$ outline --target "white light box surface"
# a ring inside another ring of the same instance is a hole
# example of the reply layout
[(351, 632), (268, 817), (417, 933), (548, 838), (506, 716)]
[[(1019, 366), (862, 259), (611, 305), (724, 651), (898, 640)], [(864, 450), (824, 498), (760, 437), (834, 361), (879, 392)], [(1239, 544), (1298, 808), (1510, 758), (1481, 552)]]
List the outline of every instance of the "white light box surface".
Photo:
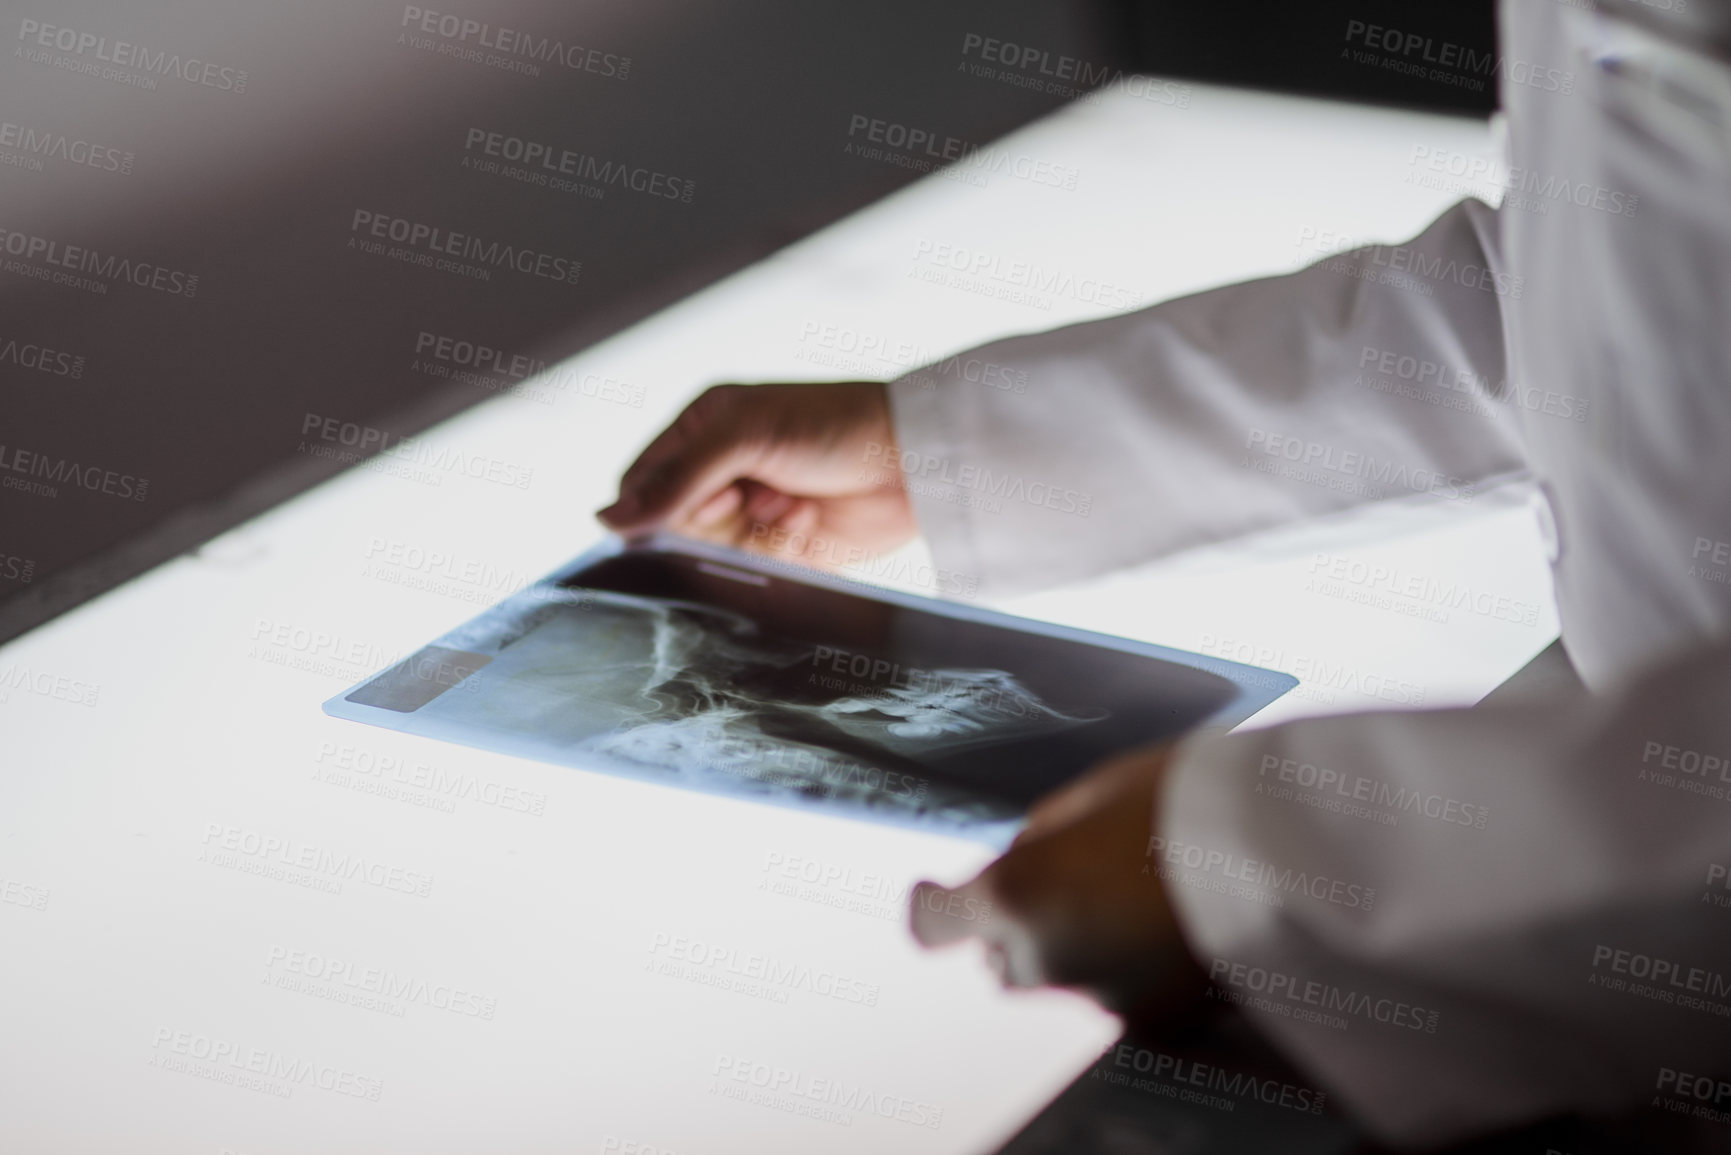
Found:
[[(600, 1152), (638, 1143), (662, 1152), (978, 1152), (1016, 1131), (1115, 1036), (1116, 1022), (1075, 996), (1001, 992), (973, 949), (924, 955), (905, 931), (904, 888), (920, 876), (956, 881), (985, 864), (986, 850), (968, 843), (662, 788), (432, 742), (325, 717), (319, 703), (574, 556), (601, 536), (591, 517), (637, 449), (702, 387), (720, 381), (893, 376), (914, 365), (839, 352), (848, 332), (936, 357), (991, 338), (1097, 316), (1099, 307), (1060, 297), (1044, 310), (911, 277), (920, 243), (964, 245), (1126, 286), (1151, 300), (1295, 266), (1306, 229), (1393, 241), (1417, 231), (1458, 195), (1418, 184), (1415, 146), (1488, 156), (1489, 131), (1476, 122), (1199, 87), (1185, 109), (1118, 94), (1069, 108), (1008, 138), (1006, 148), (1079, 171), (1074, 190), (994, 173), (981, 185), (931, 177), (592, 348), (553, 372), (555, 404), (502, 395), (428, 432), (428, 442), (505, 462), (524, 488), (440, 472), (437, 484), (360, 467), (0, 649), (0, 681), (42, 673), (83, 683), (94, 706), (14, 687), (0, 706), (0, 1011), (0, 1149), (37, 1152)], [(1487, 495), (1468, 506), (1405, 503), (1209, 550), (1001, 608), (1287, 669), (1306, 683), (1257, 720), (1395, 705), (1416, 686), (1427, 705), (1475, 701), (1556, 635), (1549, 583), (1530, 516), (1520, 502)], [(1530, 623), (1365, 600), (1349, 582), (1316, 589), (1319, 553), (1461, 583), (1538, 608)], [(785, 1071), (800, 1089), (833, 1079), (868, 1096), (844, 1123), (722, 1093), (755, 1064)], [(641, 387), (641, 409), (584, 396), (588, 373)], [(758, 989), (717, 985), (761, 968)], [(314, 888), (339, 863), (339, 892)]]

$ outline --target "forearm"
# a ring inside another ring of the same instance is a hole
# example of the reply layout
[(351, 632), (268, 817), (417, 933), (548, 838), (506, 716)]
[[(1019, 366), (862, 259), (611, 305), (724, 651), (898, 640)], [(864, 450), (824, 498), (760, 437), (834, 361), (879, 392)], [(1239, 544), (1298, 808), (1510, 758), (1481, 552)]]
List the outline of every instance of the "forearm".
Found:
[(918, 518), (941, 565), (975, 576), (984, 592), (1012, 593), (1059, 583), (1250, 531), (1375, 500), (1424, 494), (1467, 500), (1487, 481), (1511, 476), (1523, 468), (1511, 424), (1485, 392), (1504, 376), (1498, 287), (1510, 287), (1494, 255), (1494, 213), (1468, 201), (1448, 212), (1412, 242), (1345, 253), (1293, 274), (1212, 290), (1120, 317), (999, 341), (909, 374), (889, 387), (900, 455), (874, 464), (903, 474)]

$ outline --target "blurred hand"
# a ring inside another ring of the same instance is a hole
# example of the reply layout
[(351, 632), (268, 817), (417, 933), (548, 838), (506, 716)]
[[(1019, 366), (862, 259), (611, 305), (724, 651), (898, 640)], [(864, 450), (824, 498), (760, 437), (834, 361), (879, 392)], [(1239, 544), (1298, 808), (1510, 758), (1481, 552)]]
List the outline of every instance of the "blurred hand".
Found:
[(872, 381), (826, 384), (721, 385), (707, 390), (646, 448), (622, 478), (618, 500), (596, 515), (612, 530), (628, 537), (663, 529), (704, 540), (828, 566), (895, 549), (912, 538), (917, 528), (900, 475), (886, 386)]
[(1146, 1025), (1169, 1021), (1199, 1004), (1208, 982), (1183, 941), (1148, 849), (1163, 779), (1171, 760), (1171, 747), (1159, 746), (1116, 757), (1038, 803), (1011, 848), (976, 878), (955, 890), (922, 881), (912, 893), (911, 923), (916, 940), (930, 948), (974, 938), (984, 941), (988, 959), (1006, 987), (1059, 986), (1083, 991), (1133, 1022)]

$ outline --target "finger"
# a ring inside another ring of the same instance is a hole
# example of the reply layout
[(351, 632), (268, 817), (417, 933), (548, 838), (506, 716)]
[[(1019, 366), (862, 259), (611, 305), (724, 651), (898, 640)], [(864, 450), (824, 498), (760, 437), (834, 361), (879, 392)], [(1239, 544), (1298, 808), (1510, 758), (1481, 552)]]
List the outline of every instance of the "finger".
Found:
[(989, 871), (960, 888), (953, 890), (928, 881), (917, 884), (912, 895), (910, 924), (917, 942), (928, 949), (943, 947), (978, 937), (984, 945), (987, 963), (1005, 988), (1022, 989), (1036, 988), (1048, 983), (1040, 939), (1033, 929), (1017, 918), (1003, 916), (997, 908), (983, 898), (992, 891)]
[[(920, 881), (911, 892), (910, 927), (917, 942), (927, 949), (949, 946), (980, 934), (989, 923), (962, 918), (959, 913), (968, 909), (966, 901), (970, 888), (978, 888), (980, 879), (953, 891), (931, 881)], [(974, 909), (979, 909), (980, 904), (976, 902)]]
[(616, 531), (625, 532), (641, 521), (644, 510), (643, 498), (645, 487), (654, 481), (676, 457), (669, 453), (660, 453), (654, 461), (648, 461), (649, 454), (648, 450), (622, 475), (618, 496), (613, 504), (597, 512), (597, 517)]
[(763, 524), (748, 516), (746, 510), (747, 498), (740, 495), (749, 493), (759, 484), (749, 480), (739, 480), (722, 488), (700, 506), (683, 522), (668, 521), (668, 528), (695, 539), (766, 556), (798, 560), (811, 545), (801, 525), (817, 523), (817, 503), (807, 498), (789, 498), (788, 511), (774, 525)]
[(645, 447), (621, 478), (621, 493), (635, 489), (645, 476), (682, 454), (719, 424), (737, 426), (742, 410), (749, 407), (754, 391), (738, 385), (717, 385), (706, 389), (684, 407), (674, 420)]
[(1002, 959), (997, 975), (1006, 989), (1034, 989), (1050, 984), (1052, 979), (1048, 972), (1040, 941), (1030, 928), (1012, 920), (1003, 920), (997, 929), (990, 949)]
[(684, 464), (707, 447), (713, 454), (729, 428), (737, 428), (739, 411), (747, 394), (738, 386), (715, 386), (698, 396), (644, 448), (621, 476), (618, 500), (596, 514), (604, 522), (621, 533), (650, 527), (642, 523), (659, 512), (652, 507), (663, 486), (685, 474)]
[(798, 499), (766, 485), (756, 484), (750, 486), (744, 501), (744, 513), (754, 524), (775, 527), (782, 517), (791, 509)]
[(730, 484), (716, 493), (693, 512), (690, 520), (692, 525), (699, 528), (706, 529), (716, 526), (740, 509), (744, 501), (740, 485)]
[(776, 528), (781, 530), (791, 552), (802, 560), (812, 564), (823, 564), (816, 555), (814, 533), (821, 516), (820, 504), (814, 501), (802, 499), (794, 504), (781, 518)]
[(692, 443), (687, 450), (647, 471), (621, 495), (620, 500), (600, 514), (605, 523), (621, 534), (643, 533), (664, 526), (682, 526), (691, 521), (694, 513), (735, 482), (749, 476), (756, 464), (757, 452), (739, 444), (726, 430), (718, 430), (706, 439)]
[(689, 522), (672, 528), (681, 535), (695, 540), (738, 550), (749, 535), (749, 524), (735, 511), (706, 525), (700, 525)]
[(740, 548), (757, 554), (796, 561), (811, 565), (818, 564), (807, 557), (815, 545), (809, 533), (819, 520), (820, 503), (812, 499), (785, 495), (785, 502), (779, 503), (776, 508), (784, 511), (772, 521), (766, 522), (748, 516), (743, 518), (735, 544)]
[(610, 523), (615, 519), (632, 515), (638, 500), (638, 493), (646, 479), (684, 452), (692, 438), (693, 432), (689, 406), (677, 420), (661, 432), (640, 453), (621, 475), (618, 494), (614, 504), (598, 512), (598, 516)]
[(662, 431), (639, 454), (621, 475), (620, 490), (622, 496), (637, 489), (646, 477), (686, 450), (693, 438), (695, 432), (690, 421), (682, 413), (681, 418)]

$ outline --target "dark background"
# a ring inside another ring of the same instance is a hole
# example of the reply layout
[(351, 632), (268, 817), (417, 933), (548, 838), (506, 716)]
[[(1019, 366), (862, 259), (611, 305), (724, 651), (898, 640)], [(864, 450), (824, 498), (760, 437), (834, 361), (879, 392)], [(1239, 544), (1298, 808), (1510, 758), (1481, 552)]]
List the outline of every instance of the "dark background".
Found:
[[(1354, 20), (1491, 51), (1491, 0), (1289, 4), (1004, 0), (882, 0), (869, 4), (750, 0), (721, 4), (528, 0), (426, 0), (417, 6), (564, 39), (631, 62), (626, 79), (547, 66), (533, 78), (400, 45), (405, 5), (384, 0), (26, 0), (6, 5), (0, 122), (132, 153), (127, 174), (47, 158), (40, 170), (0, 163), (0, 228), (198, 275), (191, 299), (119, 282), (98, 295), (0, 267), (0, 481), (17, 452), (149, 481), (143, 501), (59, 484), (53, 497), (0, 487), (0, 640), (5, 640), (277, 503), (345, 466), (298, 450), (309, 412), (408, 435), (489, 395), (412, 371), (415, 335), (426, 330), (554, 361), (916, 179), (920, 173), (845, 155), (850, 117), (863, 113), (983, 144), (1058, 106), (1062, 97), (976, 79), (959, 70), (966, 35), (993, 36), (1100, 67), (1485, 116), (1491, 96), (1353, 61), (1345, 33)], [(574, 287), (502, 270), (485, 283), (359, 254), (346, 245), (357, 208), (582, 260)], [(696, 182), (691, 204), (612, 189), (595, 201), (460, 168), (469, 129), (488, 128)], [(26, 57), (29, 20), (247, 71), (244, 93), (163, 76), (150, 91)], [(81, 376), (26, 368), (2, 352), (8, 341), (83, 357)]]

